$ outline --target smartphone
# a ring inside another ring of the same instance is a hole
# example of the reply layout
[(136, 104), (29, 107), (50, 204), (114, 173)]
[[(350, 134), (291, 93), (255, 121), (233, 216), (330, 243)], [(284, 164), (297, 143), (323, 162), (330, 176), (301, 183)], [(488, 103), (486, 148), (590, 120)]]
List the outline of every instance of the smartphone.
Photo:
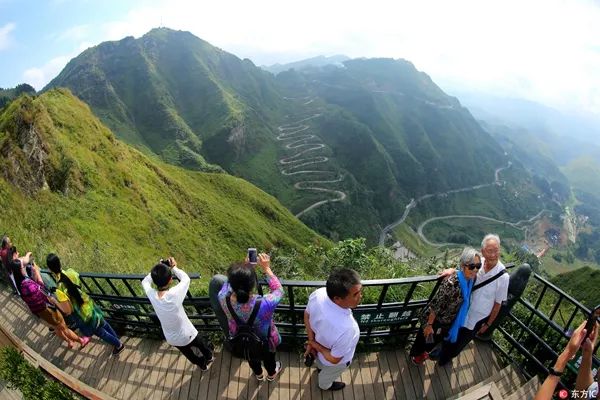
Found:
[(250, 264), (255, 265), (257, 264), (257, 249), (255, 248), (248, 248), (248, 259), (250, 263)]
[(584, 339), (584, 342), (591, 333), (594, 327), (594, 325), (600, 317), (600, 305), (597, 305), (591, 312), (589, 316), (585, 327), (586, 331), (586, 336)]

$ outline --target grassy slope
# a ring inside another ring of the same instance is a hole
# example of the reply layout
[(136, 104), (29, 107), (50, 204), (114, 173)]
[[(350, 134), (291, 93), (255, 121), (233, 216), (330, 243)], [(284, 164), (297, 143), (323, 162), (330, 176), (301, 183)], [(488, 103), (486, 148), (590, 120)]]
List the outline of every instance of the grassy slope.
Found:
[(563, 168), (563, 173), (568, 177), (571, 184), (576, 188), (582, 191), (590, 193), (596, 197), (600, 198), (600, 162), (591, 156), (587, 157), (584, 156), (571, 161), (568, 165)]
[(585, 266), (574, 271), (561, 274), (551, 279), (551, 281), (565, 291), (577, 299), (589, 308), (593, 307), (600, 303), (600, 291), (598, 291), (598, 282), (600, 282), (600, 269), (592, 268)]
[[(189, 172), (148, 157), (115, 139), (112, 133), (93, 116), (88, 107), (65, 90), (53, 90), (35, 99), (24, 97), (11, 104), (0, 117), (0, 147), (3, 153), (22, 161), (24, 155), (18, 144), (18, 120), (26, 120), (33, 125), (41, 138), (48, 153), (45, 174), (53, 190), (44, 190), (28, 196), (4, 180), (0, 180), (0, 206), (5, 210), (0, 229), (10, 234), (21, 249), (32, 249), (40, 260), (50, 251), (57, 251), (75, 268), (88, 271), (145, 272), (160, 257), (173, 254), (186, 269), (205, 273), (220, 270), (230, 262), (243, 257), (246, 246), (268, 247), (277, 246), (297, 248), (319, 239), (317, 235), (297, 220), (275, 199), (243, 180), (224, 174)], [(3, 157), (5, 176), (15, 176), (14, 163)], [(27, 171), (27, 163), (20, 163), (20, 171)]]

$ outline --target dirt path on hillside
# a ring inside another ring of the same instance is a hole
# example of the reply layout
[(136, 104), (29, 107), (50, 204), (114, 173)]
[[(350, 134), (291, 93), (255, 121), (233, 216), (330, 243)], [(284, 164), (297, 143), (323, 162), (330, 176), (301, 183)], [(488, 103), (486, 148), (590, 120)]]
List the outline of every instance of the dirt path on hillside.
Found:
[[(512, 162), (508, 161), (507, 165), (496, 169), (494, 173), (494, 179), (491, 183), (487, 183), (461, 188), (449, 190), (445, 192), (428, 194), (422, 196), (415, 200), (414, 198), (408, 203), (401, 218), (383, 228), (380, 235), (379, 241), (379, 245), (383, 246), (385, 244), (385, 240), (387, 236), (394, 228), (403, 223), (408, 216), (411, 210), (417, 206), (419, 202), (432, 197), (444, 197), (450, 194), (455, 193), (471, 191), (494, 185), (500, 185), (499, 173), (502, 171), (511, 167)], [(445, 218), (443, 217), (434, 217), (437, 218)], [(429, 242), (425, 239), (428, 244)]]

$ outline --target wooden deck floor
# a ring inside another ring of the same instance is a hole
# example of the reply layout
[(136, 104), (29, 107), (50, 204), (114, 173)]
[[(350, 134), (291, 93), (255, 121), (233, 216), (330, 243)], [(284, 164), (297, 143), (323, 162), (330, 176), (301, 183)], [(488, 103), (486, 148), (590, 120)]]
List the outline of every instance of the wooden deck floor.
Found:
[(0, 287), (0, 324), (9, 330), (59, 368), (88, 384), (118, 399), (137, 400), (164, 399), (255, 399), (357, 399), (412, 399), (423, 398), (440, 400), (464, 390), (500, 370), (499, 360), (488, 345), (474, 342), (450, 365), (440, 368), (430, 361), (420, 368), (412, 365), (405, 350), (400, 350), (359, 354), (341, 378), (348, 385), (340, 392), (323, 392), (318, 388), (316, 370), (306, 368), (302, 363), (298, 354), (281, 352), (277, 354), (285, 369), (277, 382), (256, 382), (246, 362), (231, 357), (227, 352), (216, 353), (217, 359), (208, 372), (203, 373), (186, 360), (180, 353), (165, 342), (136, 338), (122, 337), (127, 347), (117, 358), (110, 355), (112, 348), (96, 338), (83, 351), (71, 350), (32, 315), (20, 299), (10, 294), (4, 287)]

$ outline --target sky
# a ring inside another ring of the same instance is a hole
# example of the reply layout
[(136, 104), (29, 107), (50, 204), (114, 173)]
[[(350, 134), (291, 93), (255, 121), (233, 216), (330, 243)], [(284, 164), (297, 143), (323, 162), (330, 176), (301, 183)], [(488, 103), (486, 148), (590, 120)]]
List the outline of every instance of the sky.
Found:
[(118, 40), (128, 36), (139, 37), (151, 29), (160, 26), (189, 31), (214, 45), (243, 58), (249, 58), (257, 65), (291, 62), (318, 55), (344, 54), (350, 57), (387, 57), (408, 59), (443, 88), (454, 87), (507, 97), (524, 98), (570, 112), (590, 112), (600, 116), (600, 0), (582, 0), (467, 0), (371, 1), (337, 0), (270, 1), (138, 0), (0, 0), (0, 87), (8, 88), (25, 81), (39, 90), (60, 72), (67, 62), (87, 48), (109, 40)]

